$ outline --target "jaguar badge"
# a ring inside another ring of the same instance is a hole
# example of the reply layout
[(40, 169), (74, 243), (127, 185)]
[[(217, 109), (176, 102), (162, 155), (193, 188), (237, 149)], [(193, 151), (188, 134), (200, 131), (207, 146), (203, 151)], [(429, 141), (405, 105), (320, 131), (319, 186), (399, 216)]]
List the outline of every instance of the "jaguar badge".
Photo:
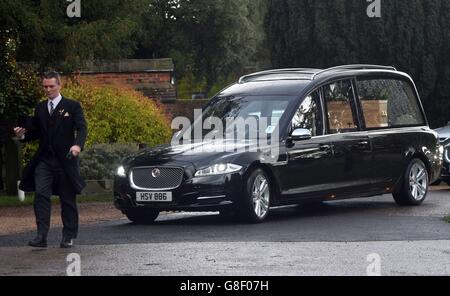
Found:
[(159, 169), (156, 168), (152, 170), (152, 175), (154, 178), (158, 178), (159, 177), (161, 173)]

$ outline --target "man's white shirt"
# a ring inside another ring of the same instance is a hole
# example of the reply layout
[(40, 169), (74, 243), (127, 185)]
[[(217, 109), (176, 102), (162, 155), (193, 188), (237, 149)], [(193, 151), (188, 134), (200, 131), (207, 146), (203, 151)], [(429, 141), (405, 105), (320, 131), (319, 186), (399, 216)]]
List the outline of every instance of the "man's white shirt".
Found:
[(53, 109), (54, 111), (57, 107), (57, 106), (60, 102), (62, 98), (62, 97), (60, 93), (57, 97), (52, 100), (50, 99), (48, 99), (47, 104), (49, 115), (50, 113), (51, 107), (50, 102), (54, 103), (53, 104)]

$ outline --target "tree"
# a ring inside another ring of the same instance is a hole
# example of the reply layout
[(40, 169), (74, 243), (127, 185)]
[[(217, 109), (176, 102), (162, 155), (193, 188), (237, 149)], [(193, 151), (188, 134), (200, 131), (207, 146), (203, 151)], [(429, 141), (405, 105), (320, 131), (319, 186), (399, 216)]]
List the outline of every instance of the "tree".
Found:
[(17, 120), (21, 116), (29, 114), (34, 107), (41, 94), (37, 86), (39, 82), (35, 72), (31, 68), (19, 66), (16, 60), (16, 54), (17, 42), (14, 31), (10, 30), (0, 31), (0, 61), (1, 65), (0, 70), (0, 114), (4, 127), (8, 122)]
[(171, 57), (175, 60), (177, 78), (181, 78), (189, 73), (195, 76), (200, 81), (207, 80), (205, 92), (212, 88), (215, 82), (225, 80), (232, 72), (235, 76), (268, 65), (265, 61), (268, 56), (265, 43), (264, 19), (267, 9), (267, 0), (135, 0), (81, 1), (81, 18), (69, 18), (66, 14), (67, 2), (50, 0), (20, 0), (16, 1), (0, 0), (1, 27), (14, 28), (17, 33), (18, 41), (17, 56), (19, 61), (36, 63), (40, 72), (51, 68), (68, 72), (78, 69), (86, 62), (133, 57), (140, 58), (150, 58)]
[(265, 38), (263, 23), (266, 10), (265, 0), (252, 1), (248, 0), (219, 0), (215, 1), (205, 0), (174, 0), (170, 1), (160, 0), (152, 0), (150, 5), (144, 13), (140, 40), (136, 57), (146, 58), (168, 56), (174, 59), (178, 78), (194, 74), (201, 81), (206, 78), (207, 92), (215, 82), (231, 73), (242, 74), (248, 65), (259, 67), (260, 63), (268, 54), (263, 50)]
[(40, 70), (51, 68), (69, 71), (95, 59), (113, 59), (131, 56), (136, 48), (136, 37), (141, 16), (147, 1), (141, 0), (134, 0), (82, 1), (81, 18), (70, 18), (66, 15), (67, 1), (39, 0), (20, 0), (16, 1), (0, 0), (0, 14), (2, 18), (0, 22), (2, 28), (15, 29), (19, 43), (17, 50), (17, 57), (21, 62), (36, 62)]

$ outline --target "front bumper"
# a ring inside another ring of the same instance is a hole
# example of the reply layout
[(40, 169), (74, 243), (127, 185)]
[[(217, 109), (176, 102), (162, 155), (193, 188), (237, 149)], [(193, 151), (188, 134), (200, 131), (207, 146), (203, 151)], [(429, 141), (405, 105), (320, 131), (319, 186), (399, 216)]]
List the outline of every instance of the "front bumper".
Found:
[[(200, 177), (184, 177), (182, 183), (178, 188), (171, 190), (173, 199), (172, 202), (152, 202), (140, 203), (136, 201), (136, 192), (140, 192), (144, 191), (131, 188), (128, 178), (122, 178), (116, 177), (114, 183), (114, 203), (115, 207), (123, 212), (137, 208), (150, 208), (157, 209), (161, 211), (215, 211), (226, 207), (230, 207), (235, 204), (242, 191), (242, 174), (240, 172), (236, 173), (216, 176)], [(154, 190), (156, 192), (165, 190)]]

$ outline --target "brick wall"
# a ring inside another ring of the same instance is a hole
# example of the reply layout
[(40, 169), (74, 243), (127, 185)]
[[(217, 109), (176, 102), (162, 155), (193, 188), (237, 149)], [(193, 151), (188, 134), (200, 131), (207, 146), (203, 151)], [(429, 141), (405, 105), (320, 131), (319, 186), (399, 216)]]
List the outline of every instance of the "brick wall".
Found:
[(153, 99), (164, 101), (172, 101), (176, 99), (176, 88), (171, 84), (172, 74), (168, 72), (134, 72), (132, 73), (80, 73), (78, 76), (80, 80), (93, 81), (97, 84), (106, 85), (127, 85)]
[(170, 121), (175, 118), (181, 116), (189, 118), (192, 123), (194, 116), (194, 109), (202, 109), (210, 100), (178, 100), (173, 103), (162, 104), (165, 111), (166, 116)]
[(88, 80), (93, 81), (97, 84), (106, 85), (116, 85), (120, 86), (126, 85), (130, 86), (134, 89), (140, 91), (145, 95), (153, 99), (160, 100), (164, 102), (176, 100), (176, 91), (175, 86), (171, 84), (174, 67), (172, 59), (168, 58), (166, 59), (131, 59), (112, 61), (94, 61), (86, 64), (83, 68), (78, 70), (77, 75), (81, 80)]

